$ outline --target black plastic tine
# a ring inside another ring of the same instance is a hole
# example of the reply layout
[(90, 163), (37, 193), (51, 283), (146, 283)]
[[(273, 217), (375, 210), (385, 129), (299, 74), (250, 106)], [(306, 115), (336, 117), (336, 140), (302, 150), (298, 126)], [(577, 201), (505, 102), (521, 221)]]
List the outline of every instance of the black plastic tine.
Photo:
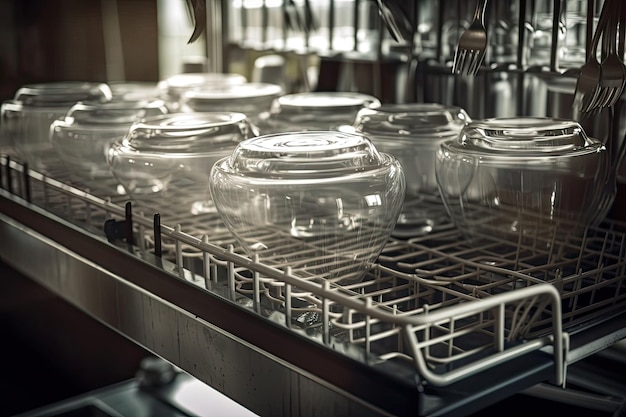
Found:
[(127, 202), (125, 206), (125, 224), (124, 222), (125, 230), (125, 234), (126, 240), (128, 244), (133, 244), (134, 241), (133, 236), (133, 230), (132, 207), (132, 202)]
[(27, 202), (31, 203), (32, 202), (31, 195), (31, 187), (28, 163), (24, 163), (23, 166), (23, 174), (24, 194), (24, 198)]
[(160, 214), (156, 213), (153, 220), (154, 238), (154, 246), (155, 244), (154, 252), (157, 257), (162, 257), (162, 246), (161, 233)]
[(9, 155), (6, 155), (6, 167), (5, 165), (6, 173), (6, 187), (7, 191), (11, 194), (13, 193), (12, 188), (12, 181), (11, 166), (10, 168), (11, 163), (11, 159)]

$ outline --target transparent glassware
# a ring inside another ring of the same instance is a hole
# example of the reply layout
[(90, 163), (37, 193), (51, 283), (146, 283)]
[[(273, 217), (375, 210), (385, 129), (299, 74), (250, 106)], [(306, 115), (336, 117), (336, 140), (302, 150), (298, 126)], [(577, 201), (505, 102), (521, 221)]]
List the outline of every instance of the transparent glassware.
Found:
[(437, 180), (445, 206), (458, 229), (471, 238), (486, 234), (525, 243), (542, 239), (546, 242), (578, 235), (593, 221), (595, 212), (601, 200), (608, 168), (606, 148), (599, 140), (587, 136), (583, 129), (577, 122), (564, 119), (524, 117), (519, 118), (489, 119), (471, 122), (461, 132), (457, 138), (443, 143), (437, 155), (436, 168)]
[(212, 168), (210, 180), (211, 192), (220, 217), (246, 253), (250, 256), (258, 255), (262, 262), (279, 267), (291, 266), (301, 277), (314, 279), (321, 278), (343, 283), (358, 281), (377, 258), (394, 228), (404, 199), (405, 187), (404, 173), (399, 163), (393, 156), (379, 152), (368, 138), (360, 134), (331, 131), (310, 131), (264, 135), (241, 142), (230, 156), (218, 161)]
[(260, 114), (268, 111), (273, 101), (284, 94), (283, 87), (276, 84), (260, 82), (250, 82), (236, 85), (208, 85), (197, 87), (185, 92), (181, 99), (181, 111), (209, 112), (212, 111), (234, 111), (244, 113), (251, 121), (256, 123)]
[(83, 178), (91, 179), (104, 178), (113, 178), (107, 160), (107, 155), (110, 145), (115, 141), (121, 140), (128, 132), (133, 123), (156, 117), (168, 113), (168, 109), (162, 100), (145, 101), (123, 101), (113, 100), (105, 103), (93, 102), (80, 102), (71, 107), (65, 116), (54, 121), (50, 127), (50, 142), (60, 158), (72, 172)]
[(361, 93), (345, 92), (309, 92), (301, 93), (286, 94), (274, 100), (269, 111), (261, 115), (257, 123), (261, 135), (268, 134), (299, 131), (309, 131), (338, 130), (341, 126), (350, 125), (354, 122), (357, 113), (364, 108), (375, 108), (381, 105), (380, 99), (373, 96)]
[(395, 156), (402, 165), (406, 180), (406, 199), (393, 235), (400, 236), (416, 236), (431, 232), (441, 226), (448, 226), (451, 222), (440, 198), (435, 171), (435, 163), (437, 152), (443, 142), (457, 137), (461, 130), (471, 119), (467, 112), (462, 108), (432, 103), (409, 103), (405, 104), (385, 104), (378, 108), (360, 110), (356, 117), (354, 128), (370, 138), (378, 150)]
[(243, 75), (235, 73), (181, 73), (166, 78), (156, 83), (160, 98), (166, 101), (172, 112), (179, 111), (181, 104), (181, 99), (184, 93), (192, 89), (204, 86), (225, 86), (243, 84), (247, 82), (247, 78)]
[(213, 164), (218, 160), (231, 154), (239, 142), (254, 135), (251, 125), (244, 114), (231, 112), (205, 112), (201, 113), (177, 113), (161, 116), (147, 121), (135, 123), (131, 126), (127, 135), (120, 141), (114, 142), (109, 149), (108, 160), (114, 176), (132, 198), (152, 197), (156, 192), (161, 200), (168, 202), (168, 187), (176, 187), (185, 190), (186, 200), (172, 202), (176, 204), (187, 204), (192, 214), (215, 212), (208, 185), (210, 171)]
[(75, 81), (26, 84), (16, 92), (13, 99), (2, 102), (1, 112), (3, 135), (9, 139), (11, 149), (25, 162), (29, 163), (30, 168), (44, 172), (59, 164), (59, 159), (49, 139), (49, 132), (52, 122), (66, 115), (67, 111), (75, 104), (80, 101), (106, 102), (111, 100), (112, 96), (111, 90), (107, 84), (102, 83)]

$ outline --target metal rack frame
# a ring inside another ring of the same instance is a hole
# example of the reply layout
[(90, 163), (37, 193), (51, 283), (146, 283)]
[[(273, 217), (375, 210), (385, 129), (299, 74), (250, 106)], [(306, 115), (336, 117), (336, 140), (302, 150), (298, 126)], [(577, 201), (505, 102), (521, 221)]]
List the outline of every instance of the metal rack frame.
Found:
[[(603, 349), (626, 335), (626, 325), (621, 317), (626, 290), (621, 284), (626, 266), (626, 244), (621, 225), (610, 222), (566, 243), (537, 239), (527, 246), (486, 237), (480, 245), (466, 242), (452, 226), (427, 236), (390, 240), (379, 259), (362, 282), (335, 284), (288, 265), (267, 265), (243, 255), (227, 234), (219, 235), (213, 219), (188, 215), (183, 195), (178, 197), (179, 206), (158, 204), (158, 200), (124, 202), (128, 196), (111, 194), (114, 183), (105, 181), (85, 182), (60, 169), (50, 177), (31, 170), (7, 156), (0, 158), (1, 210), (5, 227), (20, 228), (13, 220), (33, 228), (28, 235), (63, 224), (99, 248), (89, 255), (95, 269), (103, 269), (140, 287), (138, 291), (156, 294), (149, 299), (159, 307), (143, 311), (148, 321), (165, 303), (183, 311), (196, 326), (211, 325), (216, 316), (195, 311), (198, 305), (188, 306), (186, 296), (200, 303), (209, 298), (222, 309), (238, 311), (226, 313), (227, 320), (243, 313), (240, 324), (272, 328), (267, 334), (281, 334), (275, 341), (259, 341), (259, 335), (252, 336), (254, 348), (281, 352), (297, 341), (307, 354), (333, 358), (333, 367), (343, 372), (322, 371), (290, 354), (287, 367), (302, 366), (308, 379), (330, 381), (333, 393), (348, 391), (351, 404), (375, 401), (344, 380), (361, 372), (370, 373), (367, 388), (396, 381), (385, 389), (394, 391), (400, 412), (375, 403), (376, 412), (428, 415), (465, 412), (477, 407), (545, 380), (562, 386), (568, 365)], [(178, 353), (154, 345), (151, 334), (120, 329), (120, 294), (104, 294), (118, 309), (114, 314), (92, 299), (94, 290), (80, 275), (71, 279), (80, 290), (65, 291), (62, 276), (49, 280), (50, 272), (29, 274), (92, 314), (206, 382), (215, 384), (214, 371), (197, 370)], [(148, 262), (151, 276), (164, 286), (181, 285), (175, 296), (132, 272)], [(19, 268), (32, 268), (11, 258), (24, 259), (30, 255), (7, 248), (1, 258)], [(179, 319), (161, 322), (170, 337), (180, 337)], [(111, 264), (107, 254), (112, 248), (129, 270)], [(523, 362), (529, 369), (505, 376), (493, 377), (505, 369), (519, 367)], [(66, 237), (51, 232), (47, 237), (67, 246)], [(37, 215), (46, 217), (45, 226), (31, 224)], [(216, 326), (236, 333), (243, 331), (223, 323)], [(151, 219), (142, 213), (150, 209), (159, 211)], [(488, 396), (484, 387), (501, 387)], [(248, 406), (250, 398), (235, 398)], [(111, 313), (117, 317), (113, 324), (107, 318)], [(460, 389), (464, 399), (452, 395)]]

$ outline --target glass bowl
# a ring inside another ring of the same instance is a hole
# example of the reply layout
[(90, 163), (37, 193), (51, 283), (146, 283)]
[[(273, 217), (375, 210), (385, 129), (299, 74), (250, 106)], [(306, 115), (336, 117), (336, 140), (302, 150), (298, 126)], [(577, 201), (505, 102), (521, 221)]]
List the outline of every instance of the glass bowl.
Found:
[(258, 255), (262, 262), (279, 267), (291, 266), (295, 272), (306, 278), (324, 278), (336, 282), (358, 281), (377, 258), (395, 225), (404, 199), (405, 181), (401, 166), (393, 156), (379, 152), (368, 138), (363, 135), (333, 131), (311, 131), (264, 135), (244, 141), (238, 145), (232, 155), (217, 162), (212, 168), (210, 182), (211, 193), (222, 220), (246, 253), (250, 256)]
[(354, 126), (357, 131), (365, 134), (372, 140), (379, 151), (394, 155), (401, 163), (407, 181), (405, 202), (394, 232), (396, 236), (415, 236), (428, 233), (440, 227), (450, 226), (451, 222), (440, 197), (436, 178), (435, 167), (436, 154), (443, 142), (455, 138), (461, 130), (471, 120), (465, 109), (433, 103), (408, 103), (406, 104), (386, 104), (376, 108), (361, 109), (357, 115)]
[(252, 82), (232, 85), (206, 85), (197, 87), (184, 92), (181, 99), (181, 111), (193, 111), (197, 112), (218, 111), (234, 111), (244, 113), (252, 122), (256, 123), (260, 114), (268, 111), (273, 101), (278, 97), (284, 94), (283, 88), (279, 85), (269, 83)]
[(112, 177), (107, 159), (107, 154), (111, 143), (122, 139), (128, 132), (133, 123), (152, 118), (168, 113), (168, 109), (162, 100), (147, 101), (120, 101), (114, 100), (106, 103), (92, 102), (80, 102), (71, 107), (65, 117), (55, 120), (50, 127), (50, 140), (60, 159), (66, 163), (67, 167), (80, 177), (91, 179)]
[(214, 86), (218, 87), (223, 86), (243, 84), (247, 82), (247, 78), (243, 75), (235, 73), (183, 73), (167, 77), (157, 83), (157, 88), (160, 93), (160, 97), (166, 102), (172, 111), (180, 111), (181, 99), (184, 93), (194, 88), (205, 86)]
[(23, 85), (16, 93), (13, 99), (3, 102), (1, 110), (2, 116), (3, 135), (8, 136), (11, 146), (23, 161), (29, 163), (31, 169), (39, 170), (45, 172), (58, 165), (60, 161), (49, 139), (50, 127), (53, 121), (65, 116), (69, 109), (75, 104), (80, 101), (106, 102), (111, 100), (112, 93), (108, 85), (104, 83), (100, 83), (76, 81), (58, 82), (31, 84)]
[[(252, 136), (253, 132), (245, 115), (241, 113), (227, 112), (205, 112), (203, 113), (177, 113), (161, 116), (147, 121), (135, 123), (131, 126), (127, 135), (120, 141), (114, 142), (109, 149), (108, 162), (115, 177), (131, 197), (137, 199), (159, 193), (158, 197), (168, 204), (187, 205), (192, 214), (216, 212), (209, 193), (208, 183), (211, 167), (216, 161), (232, 153), (238, 143)], [(181, 196), (185, 200), (169, 201), (169, 195)], [(168, 186), (172, 190), (168, 194)]]
[(442, 197), (449, 214), (458, 228), (471, 238), (486, 234), (520, 242), (544, 240), (548, 242), (579, 234), (590, 224), (603, 193), (603, 185), (608, 169), (606, 148), (599, 140), (587, 136), (582, 127), (575, 121), (549, 118), (526, 117), (522, 118), (497, 118), (471, 122), (464, 127), (456, 139), (443, 143), (437, 155), (436, 168), (437, 180)]
[(344, 125), (352, 125), (358, 112), (362, 109), (379, 107), (381, 103), (376, 97), (365, 94), (349, 92), (308, 92), (288, 94), (277, 98), (273, 102), (269, 111), (261, 114), (257, 125), (261, 135), (276, 133), (304, 131), (318, 131), (337, 130)]

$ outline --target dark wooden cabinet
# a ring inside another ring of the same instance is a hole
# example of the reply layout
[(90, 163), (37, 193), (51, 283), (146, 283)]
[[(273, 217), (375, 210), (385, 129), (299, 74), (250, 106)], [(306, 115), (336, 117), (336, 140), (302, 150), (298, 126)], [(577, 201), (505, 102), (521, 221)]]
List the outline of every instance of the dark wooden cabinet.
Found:
[(157, 0), (118, 0), (94, 1), (72, 0), (0, 0), (0, 99), (10, 99), (16, 90), (24, 83), (72, 80), (99, 81), (158, 81), (158, 37)]

